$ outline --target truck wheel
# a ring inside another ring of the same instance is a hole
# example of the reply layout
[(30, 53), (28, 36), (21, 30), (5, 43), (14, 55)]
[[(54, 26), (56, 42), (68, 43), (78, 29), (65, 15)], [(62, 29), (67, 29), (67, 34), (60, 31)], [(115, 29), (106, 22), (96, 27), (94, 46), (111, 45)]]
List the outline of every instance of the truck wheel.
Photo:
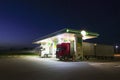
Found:
[(60, 61), (62, 61), (62, 58), (59, 58)]
[(62, 61), (64, 59), (61, 57), (59, 57), (59, 60)]
[(64, 57), (64, 60), (67, 61), (68, 59), (68, 57)]

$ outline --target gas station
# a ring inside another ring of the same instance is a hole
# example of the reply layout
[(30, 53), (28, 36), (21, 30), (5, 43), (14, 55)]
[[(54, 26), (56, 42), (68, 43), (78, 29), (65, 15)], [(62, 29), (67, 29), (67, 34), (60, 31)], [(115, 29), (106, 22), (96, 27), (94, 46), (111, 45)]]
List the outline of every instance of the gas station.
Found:
[(83, 47), (82, 49), (83, 44), (83, 40), (89, 39), (96, 38), (100, 35), (99, 34), (91, 32), (90, 32), (83, 30), (77, 30), (65, 28), (65, 29), (60, 30), (56, 32), (50, 34), (42, 37), (38, 39), (38, 40), (34, 42), (34, 44), (38, 44), (39, 46), (40, 47), (41, 47), (40, 55), (41, 57), (45, 57), (45, 55), (50, 56), (48, 57), (54, 58), (56, 57), (60, 59), (63, 58), (63, 59), (74, 58), (76, 60), (83, 59)]

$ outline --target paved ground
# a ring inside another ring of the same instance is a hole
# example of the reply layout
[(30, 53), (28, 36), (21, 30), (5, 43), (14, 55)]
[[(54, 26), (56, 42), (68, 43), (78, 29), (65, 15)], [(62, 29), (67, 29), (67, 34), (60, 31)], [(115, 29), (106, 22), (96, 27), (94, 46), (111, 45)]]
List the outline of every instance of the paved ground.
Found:
[(17, 57), (6, 57), (0, 58), (0, 80), (120, 80), (120, 62), (90, 62), (86, 61), (78, 62), (64, 62), (58, 61), (55, 59), (42, 59), (38, 57), (25, 57), (23, 56), (19, 57), (15, 56)]

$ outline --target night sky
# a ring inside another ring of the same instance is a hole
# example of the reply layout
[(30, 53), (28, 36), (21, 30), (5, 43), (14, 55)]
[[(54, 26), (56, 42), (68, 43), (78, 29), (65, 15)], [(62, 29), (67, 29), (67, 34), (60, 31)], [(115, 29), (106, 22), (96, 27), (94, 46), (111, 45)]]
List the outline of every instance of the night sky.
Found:
[(112, 44), (110, 45), (120, 44), (120, 31), (119, 33), (120, 27), (120, 5), (118, 1), (116, 0), (4, 0), (0, 0), (0, 47), (5, 46), (17, 46), (15, 47), (33, 46), (32, 42), (37, 39), (48, 34), (59, 30), (65, 28), (70, 28), (79, 30), (84, 29), (90, 31), (99, 33), (100, 35), (97, 39), (89, 40), (88, 41), (92, 42), (96, 42), (104, 44)]

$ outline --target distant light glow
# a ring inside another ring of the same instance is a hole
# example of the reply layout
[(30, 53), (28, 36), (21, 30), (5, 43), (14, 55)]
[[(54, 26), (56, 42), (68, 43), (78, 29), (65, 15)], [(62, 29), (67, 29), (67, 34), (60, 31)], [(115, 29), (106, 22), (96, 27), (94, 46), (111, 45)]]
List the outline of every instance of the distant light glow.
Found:
[(114, 47), (118, 48), (120, 46), (117, 45)]
[(95, 46), (97, 46), (96, 42), (94, 45)]

